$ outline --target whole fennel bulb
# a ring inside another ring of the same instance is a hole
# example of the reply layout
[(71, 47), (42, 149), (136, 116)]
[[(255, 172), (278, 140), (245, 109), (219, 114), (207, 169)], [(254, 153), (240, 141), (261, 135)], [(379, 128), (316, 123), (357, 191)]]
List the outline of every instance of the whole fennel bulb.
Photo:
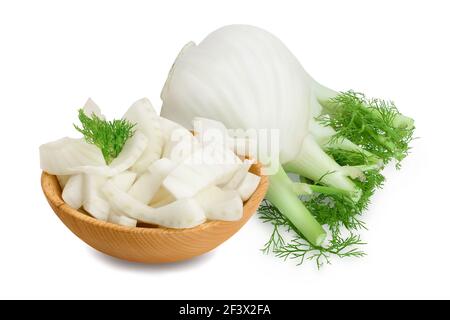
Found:
[[(299, 233), (314, 246), (320, 246), (327, 236), (321, 224), (343, 224), (347, 222), (330, 216), (341, 203), (353, 216), (365, 208), (376, 184), (372, 177), (372, 171), (377, 172), (383, 164), (394, 158), (400, 161), (406, 155), (413, 128), (412, 120), (401, 115), (393, 105), (379, 100), (368, 100), (363, 95), (352, 92), (338, 93), (319, 84), (305, 71), (296, 58), (277, 37), (259, 28), (245, 25), (230, 25), (210, 33), (198, 46), (191, 42), (183, 48), (172, 67), (161, 94), (163, 102), (161, 115), (188, 127), (195, 116), (218, 120), (231, 129), (277, 129), (279, 133), (279, 164), (274, 174), (270, 176), (270, 186), (266, 198), (292, 223)], [(311, 202), (309, 207), (314, 209), (313, 216), (299, 198), (299, 195), (324, 194), (339, 202), (327, 212), (321, 203)], [(307, 180), (294, 183), (285, 172), (294, 172)], [(258, 147), (264, 149), (264, 145), (258, 141)]]
[(171, 119), (187, 127), (191, 125), (191, 119), (196, 115), (221, 121), (227, 128), (280, 129), (280, 160), (284, 162), (294, 159), (299, 151), (299, 147), (307, 133), (310, 114), (310, 108), (297, 107), (301, 105), (309, 106), (310, 94), (309, 86), (312, 80), (296, 59), (277, 38), (268, 33), (262, 33), (263, 37), (254, 37), (262, 31), (253, 27), (234, 26), (221, 29), (211, 34), (197, 46), (192, 43), (187, 44), (177, 59), (161, 95), (163, 100), (162, 115), (168, 114)]

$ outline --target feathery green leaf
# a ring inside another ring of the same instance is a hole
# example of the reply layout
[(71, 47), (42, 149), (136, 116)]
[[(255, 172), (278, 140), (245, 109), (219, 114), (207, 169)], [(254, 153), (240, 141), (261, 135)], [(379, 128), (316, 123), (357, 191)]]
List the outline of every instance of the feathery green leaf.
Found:
[(400, 114), (393, 102), (376, 99), (368, 99), (363, 94), (350, 91), (341, 93), (328, 101), (323, 102), (324, 109), (326, 113), (318, 117), (318, 120), (322, 125), (329, 126), (335, 129), (337, 133), (332, 139), (338, 139), (344, 137), (378, 157), (386, 164), (392, 159), (396, 159), (398, 167), (402, 159), (406, 157), (409, 151), (409, 143), (412, 139), (414, 128), (413, 120)]
[(134, 127), (135, 125), (124, 119), (108, 121), (102, 119), (93, 113), (91, 117), (88, 117), (82, 109), (80, 109), (78, 115), (79, 120), (82, 126), (80, 127), (74, 124), (75, 129), (82, 133), (85, 139), (88, 143), (96, 145), (100, 149), (107, 164), (110, 164), (121, 152), (126, 141), (134, 135)]

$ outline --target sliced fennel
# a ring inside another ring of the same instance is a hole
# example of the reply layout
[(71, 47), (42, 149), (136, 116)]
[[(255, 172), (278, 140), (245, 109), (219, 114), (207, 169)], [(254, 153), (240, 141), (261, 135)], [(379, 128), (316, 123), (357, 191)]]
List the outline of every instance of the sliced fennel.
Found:
[(253, 161), (246, 159), (243, 162), (231, 178), (223, 187), (223, 189), (228, 190), (230, 190), (237, 189), (241, 183), (246, 177), (249, 170), (251, 166)]
[(137, 219), (133, 219), (123, 215), (111, 214), (110, 213), (108, 221), (119, 225), (130, 227), (136, 227), (137, 223)]
[[(202, 144), (215, 143), (222, 144), (226, 147), (234, 151), (238, 155), (243, 157), (256, 158), (256, 151), (251, 148), (254, 144), (252, 140), (256, 139), (244, 131), (240, 132), (233, 132), (227, 129), (222, 122), (210, 119), (199, 117), (195, 117), (192, 122), (194, 133), (198, 135)], [(230, 136), (232, 132), (235, 136)]]
[(152, 163), (161, 157), (163, 146), (163, 138), (158, 115), (155, 112), (150, 102), (147, 98), (143, 98), (134, 103), (125, 114), (123, 118), (132, 123), (136, 123), (135, 128), (144, 134), (148, 141), (147, 147), (139, 159), (133, 164), (132, 170), (139, 173), (145, 172)]
[(195, 134), (199, 136), (200, 142), (205, 145), (209, 143), (215, 143), (223, 145), (225, 147), (233, 149), (234, 145), (234, 141), (230, 136), (227, 129), (224, 124), (218, 121), (213, 120), (199, 117), (195, 117), (192, 122), (193, 130)]
[(252, 173), (248, 172), (237, 188), (237, 191), (243, 201), (247, 201), (253, 193), (259, 184), (261, 178), (258, 176)]
[(164, 179), (173, 171), (177, 164), (174, 162), (166, 158), (156, 160), (148, 169), (148, 172), (142, 174), (133, 185), (128, 192), (132, 197), (136, 199), (145, 204), (149, 204), (161, 186)]
[[(108, 221), (120, 225), (130, 227), (136, 227), (138, 222), (137, 220), (126, 216), (118, 207), (113, 204), (114, 203), (109, 202), (110, 209), (108, 217)], [(113, 184), (120, 190), (127, 193), (136, 179), (137, 174), (131, 171), (125, 171), (109, 179), (109, 181)], [(103, 196), (104, 196), (103, 191), (101, 191)], [(101, 188), (104, 186), (102, 184)]]
[(163, 117), (160, 117), (159, 120), (160, 125), (163, 139), (164, 147), (163, 146), (164, 153), (165, 151), (170, 145), (173, 140), (177, 140), (177, 138), (187, 136), (192, 136), (192, 134), (189, 130), (177, 123)]
[(99, 119), (103, 120), (106, 118), (105, 117), (101, 112), (101, 110), (99, 106), (90, 98), (86, 101), (86, 102), (84, 106), (83, 105), (83, 110), (87, 117), (92, 118), (93, 115), (96, 115)]
[(70, 177), (65, 185), (62, 193), (62, 197), (65, 202), (70, 206), (75, 209), (79, 209), (83, 204), (83, 196), (82, 192), (83, 186), (83, 174), (77, 174)]
[(57, 179), (59, 184), (62, 189), (64, 189), (65, 186), (68, 180), (70, 179), (71, 175), (57, 175)]
[[(251, 163), (248, 159), (244, 162), (228, 147), (220, 141), (200, 139), (185, 128), (169, 120), (161, 118), (155, 114), (150, 103), (147, 99), (138, 100), (130, 107), (121, 120), (106, 121), (99, 108), (90, 98), (79, 112), (81, 127), (75, 126), (84, 136), (83, 140), (66, 138), (40, 146), (41, 169), (58, 176), (64, 202), (75, 209), (82, 208), (94, 218), (129, 227), (136, 227), (139, 222), (154, 224), (171, 228), (191, 228), (203, 223), (206, 219), (233, 221), (240, 219), (243, 213), (243, 199), (247, 199), (254, 191), (259, 183), (259, 179), (246, 179)], [(207, 119), (202, 120), (213, 123)]]
[(137, 175), (135, 172), (129, 171), (127, 170), (116, 175), (111, 178), (112, 182), (119, 188), (123, 191), (126, 192), (130, 189), (134, 182), (135, 182)]
[(198, 140), (194, 137), (190, 131), (179, 125), (171, 121), (161, 117), (160, 120), (161, 127), (163, 134), (164, 145), (162, 157), (167, 158), (177, 162), (182, 162), (194, 152), (200, 149), (200, 144)]
[(90, 214), (97, 219), (107, 221), (111, 207), (107, 200), (105, 199), (101, 189), (106, 182), (107, 182), (107, 178), (103, 176), (88, 174), (83, 175), (83, 208)]
[(235, 154), (226, 149), (221, 145), (208, 145), (194, 152), (189, 156), (168, 175), (164, 180), (162, 185), (177, 199), (190, 198), (194, 196), (199, 192), (205, 188), (212, 185), (219, 185), (229, 180), (239, 168), (241, 161)]
[(171, 228), (189, 228), (195, 226), (204, 222), (206, 218), (203, 209), (192, 199), (186, 199), (178, 200), (167, 205), (157, 208), (150, 207), (133, 198), (133, 197), (117, 188), (112, 182), (106, 182), (102, 189), (104, 194), (109, 200), (113, 204), (129, 217), (141, 221), (152, 224), (155, 224)]
[(215, 179), (207, 174), (198, 175), (198, 171), (196, 171), (193, 167), (186, 164), (180, 164), (177, 168), (168, 175), (163, 181), (163, 186), (175, 199), (179, 199), (190, 198), (194, 196), (203, 189), (210, 185), (212, 185)]
[(164, 187), (160, 187), (154, 196), (150, 203), (151, 208), (152, 207), (160, 207), (168, 204), (177, 200), (176, 199), (170, 192), (168, 192)]
[(200, 206), (202, 207), (205, 212), (207, 218), (213, 220), (235, 221), (241, 219), (243, 214), (243, 204), (238, 192), (234, 190), (223, 190), (216, 186), (212, 186), (205, 189), (196, 195), (195, 198)]
[(40, 163), (41, 169), (51, 174), (58, 175), (69, 175), (81, 173), (86, 166), (107, 166), (101, 152), (96, 146), (89, 144), (83, 139), (75, 139), (66, 137), (56, 141), (41, 145), (39, 149), (40, 153)]

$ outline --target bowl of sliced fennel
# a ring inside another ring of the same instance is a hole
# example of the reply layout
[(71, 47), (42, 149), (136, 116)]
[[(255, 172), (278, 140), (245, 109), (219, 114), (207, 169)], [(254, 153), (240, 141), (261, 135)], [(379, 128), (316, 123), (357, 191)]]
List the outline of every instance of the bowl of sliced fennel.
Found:
[(147, 98), (134, 103), (120, 120), (107, 121), (96, 104), (90, 98), (78, 114), (81, 126), (73, 125), (84, 136), (78, 139), (64, 138), (40, 146), (41, 186), (50, 206), (63, 223), (78, 237), (93, 248), (108, 255), (130, 261), (148, 263), (161, 263), (185, 260), (211, 251), (236, 233), (256, 211), (268, 188), (268, 178), (262, 175), (260, 164), (236, 153), (225, 143), (219, 139), (206, 139), (171, 121), (157, 115)]

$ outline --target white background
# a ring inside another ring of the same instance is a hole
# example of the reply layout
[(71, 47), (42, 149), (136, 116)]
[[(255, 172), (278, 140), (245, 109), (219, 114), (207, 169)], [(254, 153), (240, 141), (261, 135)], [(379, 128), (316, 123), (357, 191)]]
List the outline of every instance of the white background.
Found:
[[(450, 271), (449, 240), (450, 212), (448, 200), (449, 162), (450, 8), (447, 1), (231, 1), (17, 1), (0, 1), (0, 73), (1, 147), (0, 298), (316, 298), (449, 298)], [(386, 169), (387, 182), (385, 188), (377, 193), (365, 218), (370, 230), (363, 233), (368, 256), (362, 259), (338, 260), (318, 271), (312, 263), (300, 267), (260, 253), (259, 249), (267, 238), (270, 229), (254, 217), (238, 234), (211, 253), (191, 261), (168, 265), (140, 265), (119, 261), (94, 251), (69, 232), (53, 213), (41, 192), (38, 145), (68, 135), (77, 135), (71, 125), (76, 119), (76, 110), (91, 96), (110, 118), (119, 117), (132, 102), (144, 96), (148, 96), (159, 111), (160, 105), (159, 93), (171, 64), (182, 45), (191, 39), (198, 42), (217, 27), (232, 23), (253, 24), (267, 29), (282, 39), (306, 68), (319, 82), (338, 90), (355, 89), (371, 96), (393, 99), (402, 111), (416, 120), (418, 140), (413, 143), (412, 154), (404, 161), (402, 170)]]

